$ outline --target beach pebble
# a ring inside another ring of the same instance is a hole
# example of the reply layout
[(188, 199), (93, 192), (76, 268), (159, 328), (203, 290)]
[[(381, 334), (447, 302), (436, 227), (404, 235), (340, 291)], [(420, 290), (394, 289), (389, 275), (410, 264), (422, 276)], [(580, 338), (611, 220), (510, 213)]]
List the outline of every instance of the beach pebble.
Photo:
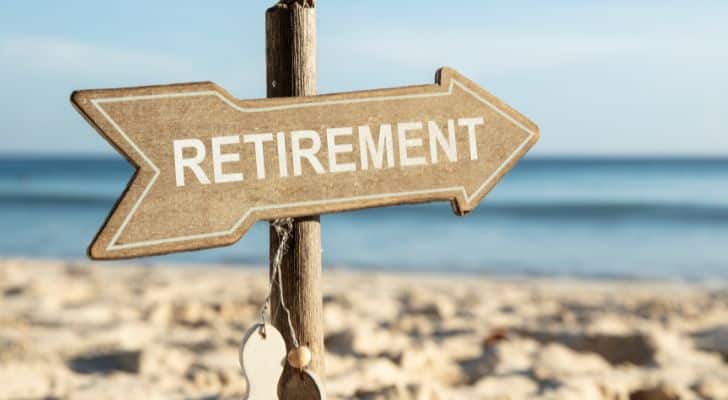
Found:
[(189, 368), (196, 359), (194, 355), (188, 351), (176, 347), (168, 346), (150, 346), (145, 350), (141, 360), (140, 371), (146, 375), (152, 375), (183, 376), (185, 371)]
[(596, 353), (613, 365), (628, 364), (643, 366), (651, 365), (655, 362), (656, 347), (652, 337), (642, 332), (632, 332), (628, 334), (612, 334), (592, 333), (577, 329), (560, 330), (562, 329), (553, 330), (547, 329), (520, 328), (514, 330), (519, 334), (536, 340), (544, 344), (553, 343), (559, 343), (576, 351)]
[(540, 349), (535, 356), (533, 367), (534, 374), (539, 380), (560, 379), (567, 379), (571, 377), (596, 374), (607, 371), (611, 368), (604, 359), (597, 355), (589, 353), (578, 353), (559, 344), (552, 343)]
[(227, 385), (228, 381), (226, 374), (218, 369), (212, 368), (199, 364), (192, 364), (185, 373), (185, 377), (195, 386), (195, 388), (203, 391), (216, 392), (221, 391), (223, 387)]
[(174, 308), (171, 303), (166, 303), (156, 304), (148, 311), (146, 316), (146, 320), (151, 323), (155, 326), (164, 330), (165, 330), (171, 325), (174, 320)]
[(456, 307), (452, 299), (441, 296), (434, 297), (429, 293), (422, 291), (414, 291), (403, 297), (403, 301), (409, 314), (422, 315), (432, 319), (442, 320), (453, 316), (456, 311)]
[(462, 384), (466, 379), (464, 374), (459, 365), (452, 359), (450, 355), (432, 343), (425, 343), (423, 346), (404, 350), (400, 357), (399, 362), (400, 367), (405, 371), (418, 376), (427, 380), (433, 380), (446, 385), (455, 385)]
[(709, 399), (728, 399), (728, 382), (727, 380), (714, 377), (706, 377), (701, 379), (692, 386), (692, 389), (698, 394), (704, 398)]
[(629, 400), (679, 400), (682, 398), (679, 394), (678, 390), (668, 385), (658, 385), (658, 386), (636, 390), (629, 395)]
[(45, 361), (0, 363), (0, 398), (7, 399), (25, 399), (36, 398), (40, 399), (65, 397), (75, 384), (73, 378), (62, 365)]
[(480, 397), (484, 396), (488, 398), (503, 398), (524, 399), (532, 397), (537, 393), (539, 386), (536, 382), (525, 376), (521, 375), (507, 375), (505, 376), (496, 376), (483, 378), (475, 383), (474, 387), (474, 391)]
[(213, 311), (206, 305), (199, 301), (190, 301), (175, 306), (173, 314), (175, 322), (184, 325), (192, 327), (199, 327), (211, 324), (214, 319)]

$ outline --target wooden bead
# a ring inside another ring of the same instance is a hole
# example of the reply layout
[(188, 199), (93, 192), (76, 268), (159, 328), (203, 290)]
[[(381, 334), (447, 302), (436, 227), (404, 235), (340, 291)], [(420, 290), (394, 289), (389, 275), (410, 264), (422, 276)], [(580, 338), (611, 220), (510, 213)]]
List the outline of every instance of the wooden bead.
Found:
[(303, 369), (309, 365), (312, 359), (312, 355), (310, 349), (306, 346), (301, 346), (291, 350), (288, 354), (287, 359), (289, 364), (294, 368), (299, 369)]

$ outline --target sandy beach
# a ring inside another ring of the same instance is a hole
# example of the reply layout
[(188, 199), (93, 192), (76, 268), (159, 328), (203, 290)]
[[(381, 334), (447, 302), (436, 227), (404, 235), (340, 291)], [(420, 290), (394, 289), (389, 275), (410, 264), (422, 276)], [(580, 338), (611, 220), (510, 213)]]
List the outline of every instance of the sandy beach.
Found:
[[(721, 284), (530, 279), (498, 279), (486, 277), (380, 273), (337, 269), (325, 269), (326, 386), (329, 399), (728, 399), (728, 287)], [(238, 365), (238, 347), (244, 331), (256, 320), (267, 286), (265, 269), (204, 266), (159, 266), (74, 264), (54, 261), (7, 260), (0, 262), (0, 399), (182, 399), (240, 398), (246, 387)]]

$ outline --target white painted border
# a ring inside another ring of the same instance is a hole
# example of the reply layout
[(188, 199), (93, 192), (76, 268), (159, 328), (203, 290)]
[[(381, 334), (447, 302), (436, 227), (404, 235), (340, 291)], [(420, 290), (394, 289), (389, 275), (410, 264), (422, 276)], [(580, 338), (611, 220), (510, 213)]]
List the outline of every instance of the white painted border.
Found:
[[(480, 96), (463, 84), (452, 78), (447, 92), (424, 93), (407, 95), (335, 100), (259, 108), (243, 108), (234, 103), (217, 91), (207, 91), (134, 96), (98, 99), (91, 100), (92, 104), (154, 171), (154, 175), (112, 238), (105, 250), (110, 251), (150, 246), (175, 242), (208, 238), (233, 234), (246, 220), (253, 212), (277, 209), (332, 204), (362, 200), (370, 200), (386, 198), (461, 191), (465, 200), (469, 204), (508, 165), (537, 134), (485, 99)], [(216, 96), (232, 108), (244, 113), (265, 112), (301, 108), (380, 101), (388, 101), (447, 96), (451, 96), (455, 85), (496, 112), (522, 130), (528, 133), (528, 137), (514, 151), (476, 190), (472, 195), (468, 194), (463, 186), (402, 192), (388, 193), (335, 199), (306, 201), (266, 206), (260, 206), (249, 208), (230, 229), (224, 231), (137, 242), (118, 245), (116, 243), (134, 214), (156, 181), (160, 173), (159, 169), (108, 114), (100, 105), (106, 103), (161, 99), (181, 97)]]

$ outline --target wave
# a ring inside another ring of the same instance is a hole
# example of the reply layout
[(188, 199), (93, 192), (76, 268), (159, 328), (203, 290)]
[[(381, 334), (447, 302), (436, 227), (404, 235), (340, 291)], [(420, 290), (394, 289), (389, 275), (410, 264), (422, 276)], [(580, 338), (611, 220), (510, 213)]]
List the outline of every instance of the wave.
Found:
[(563, 220), (576, 219), (602, 219), (607, 220), (640, 218), (689, 222), (728, 222), (728, 207), (719, 205), (654, 203), (646, 202), (606, 202), (578, 203), (562, 202), (555, 203), (500, 205), (493, 205), (484, 207), (484, 214), (512, 215), (522, 217), (539, 218), (543, 217)]
[[(615, 201), (540, 201), (513, 203), (490, 203), (486, 200), (467, 218), (497, 218), (516, 219), (524, 223), (545, 220), (552, 222), (614, 222), (634, 220), (639, 221), (675, 223), (728, 224), (728, 206), (707, 204)], [(360, 211), (371, 217), (381, 216), (392, 217), (398, 215), (416, 218), (449, 218), (452, 212), (437, 204), (429, 204)]]
[(117, 197), (94, 194), (74, 194), (44, 193), (0, 193), (0, 205), (9, 206), (22, 206), (26, 207), (41, 206), (56, 206), (60, 207), (67, 206), (94, 206), (105, 207), (113, 205)]
[[(540, 201), (513, 203), (489, 203), (487, 200), (472, 213), (470, 218), (474, 217), (523, 219), (523, 222), (542, 220), (570, 222), (578, 221), (611, 222), (626, 220), (646, 220), (670, 222), (723, 224), (728, 222), (728, 206), (690, 203), (631, 202), (627, 201)], [(92, 194), (28, 193), (0, 193), (0, 206), (33, 207), (39, 206), (48, 207), (95, 207), (109, 209), (117, 199), (114, 195)], [(424, 205), (401, 206), (359, 211), (351, 214), (353, 216), (364, 213), (370, 218), (384, 217), (447, 218), (452, 217), (447, 205), (442, 202)]]

